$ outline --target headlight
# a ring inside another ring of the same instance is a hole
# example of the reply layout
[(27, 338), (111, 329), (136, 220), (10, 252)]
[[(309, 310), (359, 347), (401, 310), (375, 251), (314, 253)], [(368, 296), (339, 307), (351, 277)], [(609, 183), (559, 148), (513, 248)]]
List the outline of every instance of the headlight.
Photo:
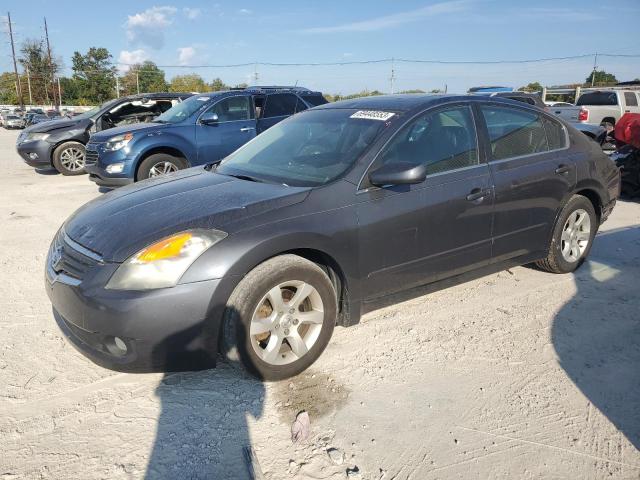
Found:
[(175, 286), (185, 272), (201, 254), (213, 245), (226, 237), (227, 233), (216, 230), (190, 230), (167, 237), (141, 250), (120, 265), (107, 284), (106, 289), (125, 290), (142, 290), (171, 287)]
[(27, 141), (46, 140), (50, 135), (51, 134), (45, 133), (29, 133), (27, 137)]
[(112, 151), (116, 151), (121, 149), (127, 145), (133, 138), (133, 133), (126, 133), (126, 134), (115, 136), (109, 139), (105, 144), (105, 150)]

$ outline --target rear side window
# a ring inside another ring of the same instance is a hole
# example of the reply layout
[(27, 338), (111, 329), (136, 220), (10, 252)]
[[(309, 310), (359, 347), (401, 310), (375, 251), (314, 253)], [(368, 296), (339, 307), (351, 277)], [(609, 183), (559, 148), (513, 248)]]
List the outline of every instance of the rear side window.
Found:
[(482, 105), (481, 109), (489, 134), (493, 159), (497, 160), (543, 152), (549, 150), (546, 133), (539, 116), (534, 113), (507, 107)]
[(427, 113), (405, 127), (398, 133), (380, 156), (381, 164), (396, 162), (408, 162), (418, 164), (426, 164), (428, 173), (432, 174), (477, 165), (478, 161), (476, 135), (471, 113), (469, 108), (464, 105)]
[(553, 120), (543, 116), (542, 121), (546, 132), (549, 149), (551, 150), (564, 149), (567, 145), (567, 136), (564, 127), (559, 123)]
[(275, 117), (292, 115), (296, 112), (297, 96), (292, 94), (275, 94), (273, 95), (269, 95), (266, 100), (266, 106), (262, 117)]
[(637, 98), (634, 92), (625, 92), (624, 94), (625, 98), (625, 102), (627, 106), (637, 106), (638, 104)]
[(241, 120), (247, 120), (251, 118), (250, 98), (247, 96), (234, 96), (232, 97), (228, 97), (220, 101), (212, 107), (212, 112), (217, 114), (220, 122), (236, 121)]
[(609, 106), (618, 104), (617, 96), (615, 92), (591, 92), (583, 94), (579, 97), (576, 103), (577, 106), (587, 105), (598, 106)]

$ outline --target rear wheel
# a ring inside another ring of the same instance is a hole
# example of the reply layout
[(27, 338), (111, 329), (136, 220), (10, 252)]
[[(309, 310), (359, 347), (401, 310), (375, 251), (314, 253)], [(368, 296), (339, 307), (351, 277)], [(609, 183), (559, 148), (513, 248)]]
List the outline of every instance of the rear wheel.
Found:
[(563, 209), (554, 228), (553, 236), (548, 256), (543, 260), (536, 262), (537, 266), (552, 273), (569, 273), (574, 271), (584, 262), (590, 251), (598, 226), (598, 219), (591, 201), (582, 195), (573, 195)]
[(227, 357), (232, 361), (239, 360), (253, 375), (266, 380), (280, 380), (299, 374), (313, 363), (322, 353), (330, 340), (336, 320), (337, 310), (336, 292), (327, 274), (316, 264), (295, 255), (282, 255), (268, 260), (251, 271), (238, 285), (229, 299), (225, 314), (222, 337), (223, 349)]
[(143, 180), (149, 178), (166, 175), (177, 171), (186, 168), (187, 164), (184, 159), (167, 154), (161, 153), (148, 156), (142, 163), (139, 168), (136, 180)]
[(78, 142), (70, 141), (72, 142), (66, 142), (57, 147), (53, 153), (53, 165), (62, 175), (69, 176), (79, 175), (85, 173), (85, 146)]

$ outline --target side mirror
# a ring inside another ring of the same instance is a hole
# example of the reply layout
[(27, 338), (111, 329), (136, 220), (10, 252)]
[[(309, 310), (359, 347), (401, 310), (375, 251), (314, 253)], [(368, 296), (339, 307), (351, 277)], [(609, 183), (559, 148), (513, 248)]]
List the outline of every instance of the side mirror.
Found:
[(217, 114), (212, 112), (207, 112), (205, 113), (204, 113), (200, 120), (200, 123), (206, 125), (214, 125), (218, 123), (219, 122), (219, 118)]
[(384, 165), (369, 174), (369, 179), (370, 183), (377, 186), (409, 184), (417, 184), (422, 182), (426, 179), (427, 169), (425, 165), (421, 164), (416, 164), (408, 162), (397, 162)]

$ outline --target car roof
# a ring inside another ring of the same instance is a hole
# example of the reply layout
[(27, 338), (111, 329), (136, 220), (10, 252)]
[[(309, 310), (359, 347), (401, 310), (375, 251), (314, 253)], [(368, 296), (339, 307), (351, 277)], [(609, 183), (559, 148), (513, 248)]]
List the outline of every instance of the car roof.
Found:
[(124, 101), (128, 101), (145, 98), (151, 99), (162, 98), (168, 98), (173, 99), (190, 97), (195, 94), (189, 92), (153, 92), (149, 93), (143, 93), (131, 95), (125, 97), (121, 97), (120, 100)]
[(196, 94), (199, 96), (212, 98), (217, 96), (244, 93), (256, 94), (279, 93), (293, 93), (306, 96), (309, 95), (322, 95), (322, 93), (318, 91), (313, 91), (304, 87), (290, 86), (251, 86), (244, 88), (232, 88), (228, 90), (223, 90), (212, 92), (207, 92), (200, 94)]
[(385, 110), (399, 112), (407, 112), (416, 109), (422, 109), (430, 106), (453, 101), (492, 101), (508, 103), (512, 105), (517, 103), (520, 106), (525, 104), (509, 99), (498, 97), (490, 97), (486, 95), (452, 94), (395, 94), (391, 95), (386, 95), (363, 97), (329, 103), (313, 108), (315, 109), (337, 108), (352, 109)]

